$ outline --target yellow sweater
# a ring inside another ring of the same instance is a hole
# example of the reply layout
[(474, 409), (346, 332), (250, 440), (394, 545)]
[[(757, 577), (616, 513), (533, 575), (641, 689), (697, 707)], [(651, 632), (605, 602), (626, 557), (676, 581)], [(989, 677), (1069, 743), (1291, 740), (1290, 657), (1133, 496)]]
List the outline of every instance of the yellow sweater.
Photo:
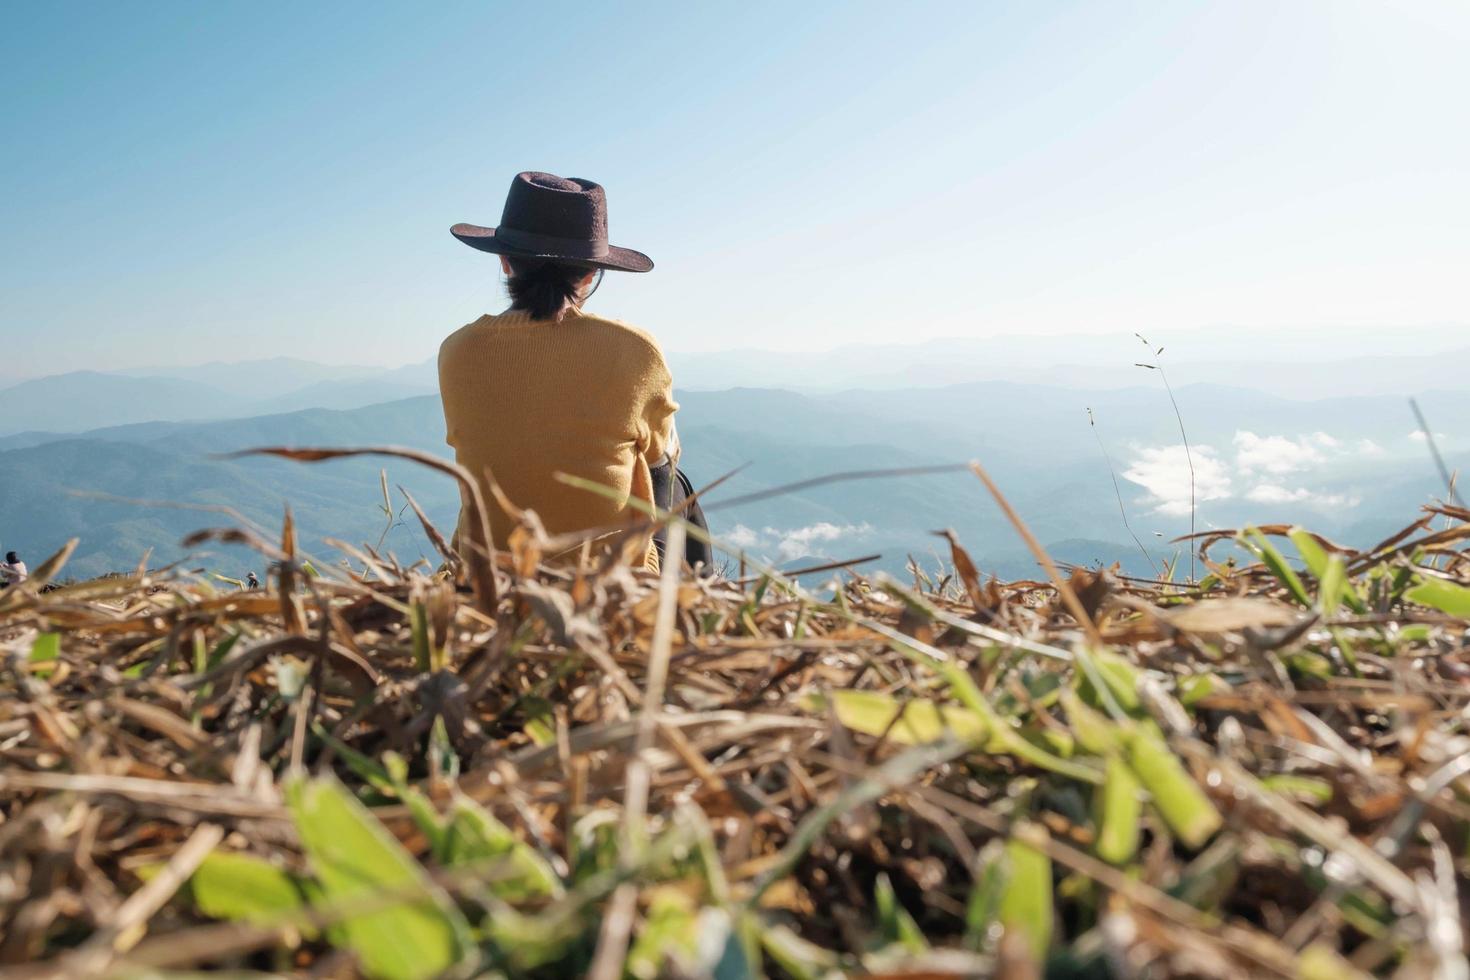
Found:
[[(487, 467), (513, 505), (534, 510), (550, 533), (556, 534), (621, 523), (630, 516), (626, 501), (632, 496), (652, 503), (650, 465), (660, 461), (668, 448), (677, 405), (672, 398), (672, 379), (660, 349), (651, 336), (630, 325), (569, 309), (561, 321), (535, 321), (523, 310), (483, 316), (450, 335), (441, 346), (438, 364), (448, 441), (458, 461), (483, 482)], [(503, 549), (513, 524), (485, 488), (494, 542)], [(611, 500), (554, 480), (559, 471), (616, 488), (618, 500)]]

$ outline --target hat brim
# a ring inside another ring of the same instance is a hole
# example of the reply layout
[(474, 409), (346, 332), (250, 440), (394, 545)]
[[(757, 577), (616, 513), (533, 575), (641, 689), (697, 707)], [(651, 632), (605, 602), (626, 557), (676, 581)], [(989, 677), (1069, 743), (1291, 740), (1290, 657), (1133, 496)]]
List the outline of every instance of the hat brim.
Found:
[(609, 245), (607, 255), (597, 258), (574, 257), (556, 254), (546, 254), (515, 247), (496, 237), (496, 229), (461, 222), (451, 228), (452, 235), (462, 242), (480, 251), (516, 258), (540, 259), (589, 268), (643, 273), (650, 271), (654, 266), (653, 261), (645, 254), (632, 249)]

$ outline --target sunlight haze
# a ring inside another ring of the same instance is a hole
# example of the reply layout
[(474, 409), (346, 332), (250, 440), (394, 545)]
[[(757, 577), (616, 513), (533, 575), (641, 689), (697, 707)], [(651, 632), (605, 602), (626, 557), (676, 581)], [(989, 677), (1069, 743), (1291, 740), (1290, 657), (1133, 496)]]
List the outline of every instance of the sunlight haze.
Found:
[(7, 130), (0, 166), (8, 213), (0, 229), (0, 380), (83, 368), (112, 369), (290, 355), (331, 363), (396, 365), (427, 360), (448, 331), (504, 303), (495, 262), (454, 242), (447, 227), (458, 220), (494, 225), (511, 175), (527, 167), (588, 176), (609, 188), (611, 239), (648, 252), (658, 265), (649, 276), (608, 276), (593, 308), (649, 327), (669, 350), (800, 349), (994, 335), (1143, 333), (1465, 324), (1464, 270), (1470, 262), (1470, 128), (1462, 124), (1470, 76), (1470, 6), (1323, 2), (1212, 5), (756, 4), (739, 9), (646, 4), (532, 10), (500, 4), (235, 6), (184, 3), (12, 5), (6, 8), (0, 74)]

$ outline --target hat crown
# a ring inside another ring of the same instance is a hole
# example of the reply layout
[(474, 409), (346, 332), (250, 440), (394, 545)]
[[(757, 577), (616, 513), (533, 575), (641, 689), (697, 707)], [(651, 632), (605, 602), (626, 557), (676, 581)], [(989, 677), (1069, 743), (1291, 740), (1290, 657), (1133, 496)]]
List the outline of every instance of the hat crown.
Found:
[(556, 238), (603, 244), (607, 242), (606, 203), (604, 188), (595, 182), (576, 178), (564, 178), (548, 173), (528, 171), (516, 175), (506, 198), (500, 228)]
[(632, 249), (608, 244), (606, 198), (602, 186), (590, 180), (561, 177), (543, 172), (527, 171), (516, 175), (506, 196), (500, 225), (494, 228), (459, 222), (450, 229), (455, 238), (479, 250), (508, 257), (552, 261), (595, 268), (637, 272), (650, 272), (654, 264), (646, 254)]

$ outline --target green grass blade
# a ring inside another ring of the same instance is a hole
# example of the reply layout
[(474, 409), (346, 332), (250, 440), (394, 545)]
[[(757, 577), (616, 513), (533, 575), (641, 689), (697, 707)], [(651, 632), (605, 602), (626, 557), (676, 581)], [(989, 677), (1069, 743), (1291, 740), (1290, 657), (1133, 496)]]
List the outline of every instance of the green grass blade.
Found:
[(953, 705), (937, 706), (931, 701), (920, 698), (905, 702), (877, 691), (853, 690), (837, 690), (825, 696), (815, 694), (808, 696), (803, 705), (810, 710), (819, 711), (830, 704), (839, 722), (848, 729), (875, 737), (886, 736), (889, 741), (903, 745), (920, 745), (939, 741), (949, 734), (978, 743), (985, 741), (990, 732), (981, 718), (968, 709)]
[(1423, 578), (1420, 582), (1405, 592), (1403, 597), (1407, 600), (1461, 619), (1470, 620), (1470, 589), (1438, 578)]
[(471, 955), (468, 924), (447, 897), (429, 881), (422, 868), (372, 814), (336, 781), (329, 778), (309, 780), (298, 778), (287, 783), (285, 796), (303, 847), (320, 882), (325, 900), (333, 902), (367, 898), (383, 890), (406, 891), (413, 894), (400, 905), (350, 918), (342, 925), (346, 942), (359, 957), (366, 973), (389, 980), (418, 980), (442, 975)]
[[(188, 893), (201, 913), (214, 919), (260, 923), (280, 922), (284, 917), (305, 907), (305, 897), (298, 882), (290, 873), (270, 862), (250, 854), (216, 850), (203, 860), (188, 881)], [(163, 869), (164, 863), (140, 867), (138, 874), (146, 881)]]
[(1007, 881), (999, 904), (998, 917), (1006, 932), (1017, 932), (1024, 936), (1037, 962), (1043, 962), (1050, 946), (1053, 927), (1053, 889), (1051, 860), (1046, 855), (1013, 836), (1006, 846), (1005, 854), (1008, 867)]
[(444, 863), (451, 866), (498, 858), (505, 859), (514, 870), (512, 874), (494, 881), (490, 886), (491, 891), (504, 900), (515, 902), (559, 896), (562, 892), (561, 882), (544, 858), (532, 847), (519, 839), (512, 831), (472, 799), (461, 796), (455, 800), (450, 812), (446, 835)]
[[(33, 641), (28, 656), (28, 662), (32, 664), (52, 665), (58, 659), (60, 651), (60, 634), (53, 632), (44, 632), (38, 634)], [(51, 666), (45, 666), (36, 668), (35, 673), (39, 676), (49, 675), (55, 668)]]
[(786, 925), (765, 925), (760, 935), (762, 949), (768, 958), (786, 974), (798, 980), (822, 980), (835, 974), (841, 963), (840, 957), (835, 953), (801, 938)]
[(216, 852), (205, 859), (190, 879), (190, 891), (201, 912), (217, 919), (263, 922), (278, 918), (283, 914), (302, 908), (304, 904), (303, 894), (291, 875), (265, 860), (245, 854)]
[(667, 886), (652, 889), (640, 934), (630, 948), (624, 964), (625, 972), (636, 980), (654, 980), (664, 974), (663, 968), (671, 953), (686, 961), (693, 959), (698, 943), (698, 904), (692, 896), (677, 887)]
[(1265, 565), (1298, 603), (1307, 608), (1311, 608), (1313, 604), (1312, 600), (1299, 576), (1276, 547), (1257, 528), (1247, 528), (1241, 533), (1240, 542)]
[(994, 943), (993, 927), (999, 920), (1000, 906), (1009, 874), (1009, 867), (1004, 857), (1005, 849), (1001, 840), (995, 838), (981, 851), (973, 885), (967, 904), (964, 944), (967, 949), (978, 952), (988, 949)]
[(1178, 758), (1156, 734), (1141, 727), (1126, 735), (1127, 762), (1142, 785), (1151, 795), (1155, 808), (1177, 838), (1191, 849), (1197, 849), (1221, 827), (1222, 819), (1217, 809)]
[(1069, 690), (1062, 693), (1061, 702), (1072, 732), (1077, 742), (1085, 751), (1098, 756), (1105, 756), (1117, 750), (1121, 744), (1120, 728), (1101, 713), (1087, 705), (1074, 691)]
[(874, 890), (874, 900), (877, 922), (881, 936), (887, 943), (896, 944), (911, 953), (918, 954), (927, 951), (929, 947), (919, 927), (910, 914), (899, 903), (888, 875), (880, 872), (876, 880)]
[(1287, 535), (1296, 547), (1304, 567), (1316, 578), (1322, 579), (1325, 573), (1329, 557), (1327, 552), (1309, 532), (1298, 526), (1290, 529)]
[(1130, 863), (1136, 855), (1139, 843), (1142, 808), (1140, 796), (1142, 787), (1133, 771), (1122, 758), (1112, 755), (1106, 760), (1103, 785), (1095, 791), (1098, 828), (1095, 849), (1099, 857), (1112, 864), (1121, 866)]
[(1347, 578), (1345, 565), (1341, 559), (1335, 555), (1329, 557), (1319, 579), (1317, 608), (1324, 617), (1332, 616), (1344, 600), (1350, 587)]

